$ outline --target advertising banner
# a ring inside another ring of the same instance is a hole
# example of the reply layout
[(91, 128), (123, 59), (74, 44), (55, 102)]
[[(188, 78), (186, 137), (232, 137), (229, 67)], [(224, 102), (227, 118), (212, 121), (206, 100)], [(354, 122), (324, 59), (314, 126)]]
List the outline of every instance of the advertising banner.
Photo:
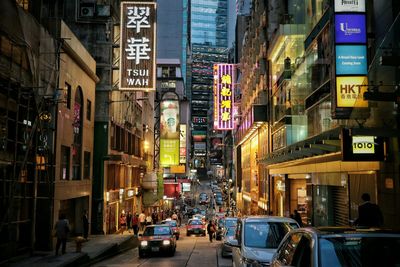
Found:
[(160, 138), (163, 139), (180, 139), (179, 115), (179, 101), (175, 100), (163, 100), (160, 104), (161, 119), (160, 124)]
[(335, 33), (336, 43), (366, 43), (366, 16), (363, 14), (335, 14)]
[(234, 120), (233, 116), (235, 80), (235, 65), (231, 64), (215, 64), (213, 69), (214, 79), (214, 129), (223, 130), (229, 130), (234, 128)]
[(174, 165), (179, 165), (179, 139), (173, 140), (164, 139), (160, 139), (160, 165), (164, 167)]
[(180, 159), (180, 163), (185, 164), (187, 160), (186, 159), (186, 149), (187, 141), (186, 143), (187, 135), (187, 125), (185, 124), (180, 124)]
[(363, 95), (367, 90), (368, 79), (367, 76), (357, 76), (353, 77), (336, 77), (336, 87), (337, 103), (337, 107), (368, 107), (368, 101), (363, 100)]
[(335, 0), (335, 12), (365, 12), (366, 10), (365, 0)]
[(365, 45), (336, 45), (336, 75), (367, 75), (367, 53)]
[(120, 38), (120, 71), (119, 84), (120, 90), (131, 90), (154, 91), (156, 86), (156, 4), (153, 2), (121, 2)]

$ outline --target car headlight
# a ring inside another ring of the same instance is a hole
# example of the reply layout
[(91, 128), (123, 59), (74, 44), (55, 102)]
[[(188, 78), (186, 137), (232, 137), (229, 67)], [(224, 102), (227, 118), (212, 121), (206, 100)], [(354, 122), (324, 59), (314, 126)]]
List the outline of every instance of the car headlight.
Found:
[(170, 243), (170, 240), (163, 240), (163, 245), (170, 245), (171, 241)]
[(141, 247), (142, 245), (143, 247), (148, 245), (148, 241), (144, 241), (146, 240), (140, 242)]

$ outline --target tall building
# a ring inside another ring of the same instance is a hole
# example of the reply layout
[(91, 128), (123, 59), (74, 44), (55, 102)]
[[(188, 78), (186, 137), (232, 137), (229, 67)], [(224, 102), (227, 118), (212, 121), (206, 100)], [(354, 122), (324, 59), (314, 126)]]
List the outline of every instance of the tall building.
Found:
[(210, 151), (210, 144), (207, 140), (212, 134), (216, 136), (221, 133), (212, 132), (212, 116), (213, 96), (212, 92), (213, 78), (213, 63), (226, 63), (228, 58), (228, 1), (224, 0), (213, 1), (201, 0), (193, 0), (190, 4), (190, 31), (191, 53), (191, 111), (192, 123), (191, 121), (192, 149), (191, 160), (192, 168), (197, 170), (197, 176), (202, 177), (207, 177), (207, 168), (210, 169), (210, 164), (208, 154)]

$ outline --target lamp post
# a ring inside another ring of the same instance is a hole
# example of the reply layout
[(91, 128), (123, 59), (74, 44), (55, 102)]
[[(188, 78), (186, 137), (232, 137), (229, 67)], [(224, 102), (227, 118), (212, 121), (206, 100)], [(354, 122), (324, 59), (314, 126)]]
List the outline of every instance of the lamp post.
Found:
[(228, 181), (228, 216), (230, 215), (231, 209), (231, 188), (232, 180), (231, 177)]

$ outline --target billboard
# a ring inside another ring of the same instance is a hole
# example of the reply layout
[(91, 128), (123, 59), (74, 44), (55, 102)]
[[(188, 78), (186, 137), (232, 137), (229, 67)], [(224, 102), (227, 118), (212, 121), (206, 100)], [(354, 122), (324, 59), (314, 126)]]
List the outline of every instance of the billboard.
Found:
[(336, 75), (367, 75), (367, 50), (365, 45), (336, 45)]
[(187, 125), (185, 124), (180, 124), (180, 150), (179, 155), (180, 153), (180, 158), (179, 162), (183, 164), (184, 164), (187, 162), (186, 157), (186, 149), (187, 141), (186, 143), (187, 135)]
[(121, 2), (120, 38), (120, 65), (119, 86), (120, 90), (131, 90), (154, 91), (156, 86), (156, 3), (152, 2)]
[(371, 135), (360, 135), (355, 132), (354, 133), (354, 129), (349, 129), (343, 128), (341, 133), (342, 161), (383, 161), (385, 157), (385, 145), (384, 138), (382, 137)]
[(160, 138), (163, 139), (180, 139), (179, 113), (179, 101), (177, 100), (163, 100), (160, 104), (161, 119), (160, 124)]
[(335, 33), (336, 43), (366, 43), (366, 16), (363, 14), (335, 14)]
[(335, 12), (365, 12), (366, 10), (365, 0), (335, 0)]
[(368, 101), (364, 100), (363, 95), (367, 90), (368, 79), (367, 76), (349, 76), (345, 77), (336, 77), (336, 87), (337, 103), (337, 107), (368, 107)]
[(234, 128), (234, 120), (233, 116), (234, 98), (235, 68), (235, 64), (214, 64), (213, 70), (214, 80), (213, 86), (214, 92), (214, 129), (223, 130), (229, 130)]
[(160, 165), (164, 167), (166, 166), (179, 165), (179, 139), (175, 139), (170, 140), (166, 139), (160, 139)]

